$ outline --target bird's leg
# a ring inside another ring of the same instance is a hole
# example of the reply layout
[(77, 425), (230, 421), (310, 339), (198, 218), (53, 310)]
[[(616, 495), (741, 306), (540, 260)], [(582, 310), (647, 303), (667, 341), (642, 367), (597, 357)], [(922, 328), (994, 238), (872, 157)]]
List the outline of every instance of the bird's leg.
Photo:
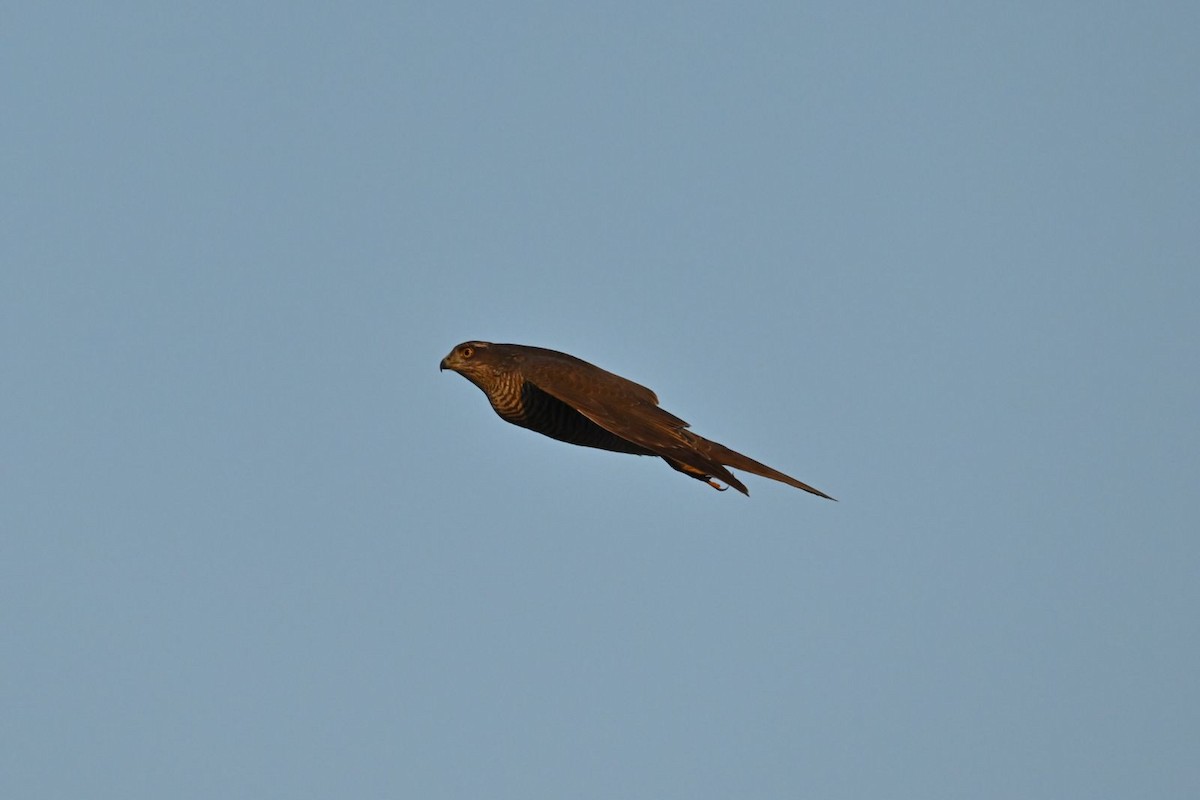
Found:
[(706, 482), (712, 487), (718, 491), (725, 491), (730, 487), (726, 486), (722, 486), (712, 479), (708, 479)]

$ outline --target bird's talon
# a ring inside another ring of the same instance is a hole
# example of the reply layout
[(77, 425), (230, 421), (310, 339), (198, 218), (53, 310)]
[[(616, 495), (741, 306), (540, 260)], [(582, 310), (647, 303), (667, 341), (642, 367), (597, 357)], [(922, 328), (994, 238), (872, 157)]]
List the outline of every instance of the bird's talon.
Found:
[(730, 487), (726, 486), (722, 486), (715, 481), (710, 479), (707, 482), (710, 486), (718, 491), (724, 492)]

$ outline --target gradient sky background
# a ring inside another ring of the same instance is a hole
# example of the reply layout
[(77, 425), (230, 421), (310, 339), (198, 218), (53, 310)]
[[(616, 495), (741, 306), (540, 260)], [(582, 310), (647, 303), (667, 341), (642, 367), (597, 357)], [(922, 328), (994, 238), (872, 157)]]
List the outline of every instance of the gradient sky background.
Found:
[[(0, 794), (7, 798), (1107, 798), (1200, 796), (1200, 67), (1197, 4), (330, 3), (8, 4), (2, 14), (0, 390)], [(477, 338), (561, 348), (649, 386), (696, 430), (832, 493), (836, 504), (749, 475), (750, 498), (714, 492), (652, 460), (573, 448), (501, 423), (474, 387), (436, 365), (456, 342)]]

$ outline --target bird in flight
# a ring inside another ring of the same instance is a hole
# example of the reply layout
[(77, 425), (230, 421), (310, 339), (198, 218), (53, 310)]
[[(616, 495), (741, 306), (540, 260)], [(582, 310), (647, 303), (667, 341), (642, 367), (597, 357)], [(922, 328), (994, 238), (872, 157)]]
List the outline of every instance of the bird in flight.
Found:
[(659, 407), (657, 396), (649, 389), (568, 354), (532, 346), (471, 341), (458, 345), (440, 363), (440, 369), (456, 371), (484, 392), (497, 414), (506, 421), (567, 443), (624, 453), (662, 457), (670, 467), (722, 491), (731, 486), (748, 496), (747, 487), (726, 468), (731, 467), (779, 481), (824, 498), (835, 499), (802, 482), (688, 430), (689, 424)]

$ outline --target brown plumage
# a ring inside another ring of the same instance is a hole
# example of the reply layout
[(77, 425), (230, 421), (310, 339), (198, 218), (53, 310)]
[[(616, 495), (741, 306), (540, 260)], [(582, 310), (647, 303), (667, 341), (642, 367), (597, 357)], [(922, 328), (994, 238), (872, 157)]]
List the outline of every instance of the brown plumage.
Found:
[[(689, 424), (658, 407), (658, 399), (651, 390), (565, 353), (537, 347), (472, 341), (457, 345), (439, 366), (459, 373), (484, 391), (497, 414), (508, 422), (572, 444), (625, 453), (662, 457), (671, 467), (723, 491), (729, 485), (748, 495), (748, 489), (726, 467), (732, 467), (763, 476), (829, 499), (829, 495), (791, 477), (687, 430)], [(713, 478), (723, 481), (727, 486), (722, 488)]]

